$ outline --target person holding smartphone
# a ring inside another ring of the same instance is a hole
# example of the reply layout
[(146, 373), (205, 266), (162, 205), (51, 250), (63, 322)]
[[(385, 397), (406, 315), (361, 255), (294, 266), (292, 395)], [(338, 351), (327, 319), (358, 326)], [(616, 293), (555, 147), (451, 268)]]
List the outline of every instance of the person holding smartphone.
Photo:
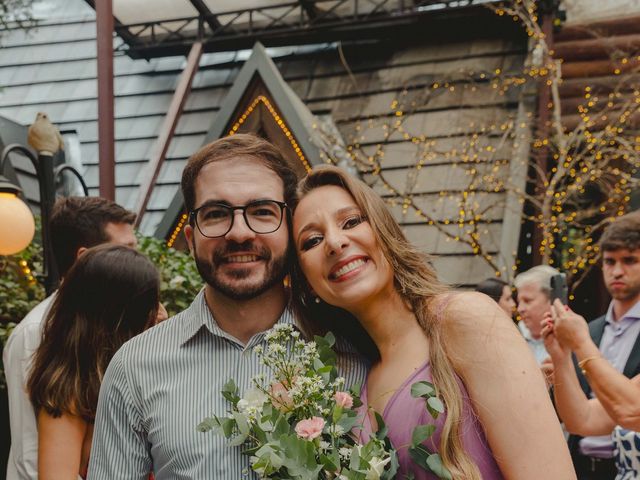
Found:
[[(604, 283), (612, 298), (607, 314), (589, 323), (559, 301), (555, 301), (550, 314), (543, 321), (542, 335), (554, 366), (554, 393), (557, 410), (571, 436), (569, 442), (579, 480), (617, 480), (640, 477), (640, 403), (640, 212), (634, 212), (619, 218), (608, 227), (601, 238), (600, 246), (603, 253), (602, 268)], [(571, 352), (575, 353), (578, 369), (572, 361)]]
[(514, 280), (514, 285), (517, 290), (517, 311), (521, 320), (517, 325), (534, 355), (538, 364), (542, 365), (544, 360), (549, 357), (542, 336), (542, 321), (551, 308), (551, 278), (561, 273), (549, 265), (538, 265), (516, 276)]

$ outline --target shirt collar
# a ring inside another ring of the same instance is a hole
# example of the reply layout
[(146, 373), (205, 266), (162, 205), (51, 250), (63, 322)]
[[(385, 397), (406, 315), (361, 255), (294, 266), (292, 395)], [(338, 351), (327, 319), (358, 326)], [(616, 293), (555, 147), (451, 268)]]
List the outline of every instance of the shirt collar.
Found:
[[(220, 328), (213, 316), (207, 304), (203, 288), (197, 295), (191, 305), (182, 313), (187, 317), (184, 321), (184, 327), (182, 330), (182, 336), (180, 344), (184, 345), (204, 328), (205, 328), (213, 335), (227, 339), (236, 343), (239, 341)], [(294, 315), (289, 308), (286, 308), (279, 319), (277, 323), (294, 325), (294, 327), (298, 328), (294, 319)], [(267, 331), (256, 334), (262, 336)], [(252, 338), (248, 344), (255, 343)]]
[[(637, 301), (627, 313), (620, 319), (618, 321), (626, 319), (635, 320), (640, 319), (640, 301)], [(605, 318), (606, 323), (610, 324), (614, 324), (613, 315), (613, 300), (609, 305), (606, 313)]]

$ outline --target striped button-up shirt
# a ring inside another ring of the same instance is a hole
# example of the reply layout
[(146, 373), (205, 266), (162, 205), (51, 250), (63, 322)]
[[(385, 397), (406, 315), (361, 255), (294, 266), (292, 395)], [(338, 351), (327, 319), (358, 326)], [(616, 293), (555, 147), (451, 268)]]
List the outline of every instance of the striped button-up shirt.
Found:
[[(114, 356), (104, 376), (98, 404), (89, 469), (89, 479), (111, 480), (122, 479), (145, 479), (152, 470), (157, 480), (174, 479), (242, 479), (257, 478), (250, 469), (248, 458), (239, 447), (228, 447), (225, 437), (211, 432), (201, 434), (195, 428), (206, 416), (225, 416), (231, 407), (221, 394), (223, 384), (233, 378), (241, 393), (250, 387), (251, 378), (260, 373), (269, 374), (253, 351), (254, 347), (264, 343), (264, 332), (257, 334), (245, 345), (218, 327), (205, 301), (202, 290), (188, 309), (127, 342)], [(339, 368), (349, 384), (362, 382), (366, 375), (366, 365), (360, 356), (351, 351), (339, 353)], [(292, 314), (286, 310), (278, 322), (293, 324)]]

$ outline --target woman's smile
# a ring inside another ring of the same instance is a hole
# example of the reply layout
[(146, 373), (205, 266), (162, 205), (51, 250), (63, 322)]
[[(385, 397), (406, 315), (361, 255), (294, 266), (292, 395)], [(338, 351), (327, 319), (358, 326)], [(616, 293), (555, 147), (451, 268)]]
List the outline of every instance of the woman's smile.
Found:
[(344, 260), (337, 263), (330, 271), (329, 276), (329, 280), (336, 282), (341, 282), (346, 281), (356, 276), (363, 271), (370, 258), (366, 256), (359, 255), (355, 256), (351, 256)]

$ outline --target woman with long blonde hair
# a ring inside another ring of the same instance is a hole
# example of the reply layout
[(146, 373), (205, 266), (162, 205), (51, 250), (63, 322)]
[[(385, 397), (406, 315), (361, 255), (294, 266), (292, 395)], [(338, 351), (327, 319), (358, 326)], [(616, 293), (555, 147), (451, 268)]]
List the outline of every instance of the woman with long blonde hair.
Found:
[[(309, 174), (299, 185), (299, 200), (293, 215), (292, 241), (299, 259), (299, 266), (294, 268), (292, 282), (294, 306), (307, 333), (322, 333), (330, 330), (345, 337), (371, 357), (373, 364), (362, 390), (362, 400), (369, 409), (363, 421), (362, 434), (365, 438), (378, 428), (371, 410), (381, 413), (400, 459), (399, 477), (412, 473), (416, 479), (432, 479), (433, 475), (414, 464), (408, 451), (414, 427), (423, 424), (435, 424), (435, 433), (425, 444), (426, 448), (439, 455), (454, 479), (568, 480), (575, 477), (567, 447), (539, 369), (525, 342), (505, 313), (486, 295), (473, 292), (456, 292), (439, 281), (427, 257), (407, 240), (381, 198), (362, 182), (336, 167), (320, 167)], [(411, 385), (419, 380), (432, 382), (445, 406), (445, 414), (434, 421), (428, 413), (423, 399), (410, 396)]]

